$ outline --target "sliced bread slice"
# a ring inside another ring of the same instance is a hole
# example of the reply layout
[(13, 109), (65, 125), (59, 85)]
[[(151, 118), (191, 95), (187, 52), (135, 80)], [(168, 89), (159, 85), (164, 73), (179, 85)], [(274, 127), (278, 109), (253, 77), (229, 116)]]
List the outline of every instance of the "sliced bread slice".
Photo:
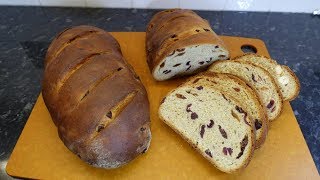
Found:
[(252, 157), (254, 150), (255, 134), (252, 119), (248, 114), (243, 105), (227, 95), (225, 95), (211, 86), (203, 86), (196, 88), (189, 85), (182, 85), (168, 94), (162, 101), (159, 110), (159, 115), (162, 120), (185, 139), (207, 159), (215, 166), (222, 171), (230, 173), (246, 167)]
[(217, 61), (210, 66), (209, 71), (221, 73), (228, 73), (236, 76), (243, 80), (251, 87), (256, 90), (257, 93), (267, 112), (268, 118), (270, 120), (275, 120), (280, 114), (282, 110), (283, 105), (283, 101), (282, 96), (275, 82), (270, 73), (263, 69), (251, 63), (239, 61)]
[(268, 130), (269, 121), (267, 117), (265, 109), (259, 99), (257, 93), (253, 89), (246, 85), (246, 83), (237, 77), (233, 75), (229, 74), (208, 72), (205, 72), (200, 74), (189, 79), (187, 83), (194, 87), (207, 86), (213, 87), (219, 90), (224, 92), (224, 93), (240, 102), (246, 107), (248, 111), (248, 115), (249, 115), (253, 118), (256, 131), (256, 136), (255, 149), (259, 148), (264, 142), (266, 138)]
[(280, 89), (283, 97), (285, 101), (289, 101), (294, 99), (298, 96), (300, 89), (300, 85), (299, 81), (297, 77), (294, 73), (288, 66), (280, 65), (274, 60), (271, 59), (266, 57), (255, 54), (248, 54), (241, 56), (234, 59), (247, 62), (250, 62), (268, 71), (275, 80), (276, 83)]

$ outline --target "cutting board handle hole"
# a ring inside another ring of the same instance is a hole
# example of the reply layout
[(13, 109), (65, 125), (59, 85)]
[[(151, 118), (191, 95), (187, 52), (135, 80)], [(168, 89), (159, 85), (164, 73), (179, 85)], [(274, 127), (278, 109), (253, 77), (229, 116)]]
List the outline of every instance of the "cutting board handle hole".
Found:
[(241, 49), (244, 53), (257, 53), (257, 48), (256, 47), (252, 45), (249, 45), (245, 44), (247, 45), (243, 45), (242, 44)]

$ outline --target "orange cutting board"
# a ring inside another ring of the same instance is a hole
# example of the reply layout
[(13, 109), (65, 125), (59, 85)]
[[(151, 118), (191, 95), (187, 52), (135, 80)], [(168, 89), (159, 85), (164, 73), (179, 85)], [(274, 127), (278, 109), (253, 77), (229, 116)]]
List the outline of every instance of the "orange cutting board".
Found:
[[(217, 170), (178, 135), (158, 118), (157, 112), (160, 100), (164, 97), (166, 93), (182, 82), (185, 78), (160, 82), (154, 81), (146, 64), (145, 45), (145, 32), (116, 32), (111, 34), (119, 41), (124, 56), (140, 77), (148, 92), (150, 105), (152, 140), (150, 148), (147, 152), (122, 168), (111, 170), (100, 169), (92, 167), (83, 162), (66, 148), (58, 137), (57, 130), (52, 121), (41, 95), (38, 99), (10, 158), (6, 168), (7, 173), (12, 176), (25, 178), (38, 179), (148, 179), (252, 179), (319, 179), (318, 173), (291, 107), (287, 101), (284, 105), (284, 109), (280, 117), (272, 123), (266, 142), (260, 149), (256, 150), (251, 162), (246, 169), (235, 174), (226, 174)], [(242, 54), (241, 45), (251, 45), (256, 48), (258, 54), (270, 56), (262, 40), (237, 37), (222, 36), (230, 51), (232, 57)]]

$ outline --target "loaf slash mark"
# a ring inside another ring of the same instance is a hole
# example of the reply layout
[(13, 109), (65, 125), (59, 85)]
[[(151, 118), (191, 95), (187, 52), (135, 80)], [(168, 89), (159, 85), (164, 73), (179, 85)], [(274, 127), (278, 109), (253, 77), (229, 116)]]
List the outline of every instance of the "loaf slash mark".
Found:
[(76, 41), (79, 40), (86, 38), (91, 35), (93, 34), (97, 34), (99, 32), (95, 30), (89, 30), (91, 31), (86, 31), (72, 38), (61, 46), (51, 58), (50, 57), (48, 63), (47, 61), (47, 66), (46, 66), (47, 68), (52, 60), (53, 59), (54, 59), (58, 56), (59, 56), (62, 51), (71, 44)]
[(93, 59), (93, 57), (101, 55), (111, 53), (108, 51), (104, 51), (102, 52), (91, 54), (82, 59), (79, 63), (68, 72), (61, 80), (57, 85), (56, 92), (57, 90), (57, 94), (59, 92), (61, 88), (70, 77), (79, 69), (86, 63)]
[(136, 90), (132, 92), (131, 92), (125, 97), (116, 105), (109, 110), (105, 117), (103, 117), (96, 128), (96, 131), (92, 134), (90, 139), (91, 139), (95, 138), (98, 134), (100, 132), (107, 127), (110, 123), (114, 122), (119, 115), (128, 104), (133, 100), (136, 95), (138, 91)]
[(101, 83), (105, 80), (109, 79), (110, 78), (118, 72), (119, 72), (123, 69), (122, 68), (118, 68), (114, 70), (104, 76), (104, 77), (97, 81), (92, 84), (88, 89), (85, 94), (81, 97), (80, 102), (87, 97), (88, 94), (93, 90)]

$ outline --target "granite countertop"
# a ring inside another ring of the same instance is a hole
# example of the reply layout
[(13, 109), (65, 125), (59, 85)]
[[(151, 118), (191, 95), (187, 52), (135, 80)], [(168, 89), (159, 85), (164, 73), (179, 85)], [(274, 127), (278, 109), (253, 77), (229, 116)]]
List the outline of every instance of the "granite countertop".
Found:
[[(82, 24), (93, 25), (109, 31), (144, 31), (146, 24), (157, 10), (115, 9), (58, 8), (28, 7), (10, 7), (0, 6), (0, 106), (0, 179), (10, 178), (5, 174), (5, 166), (40, 92), (43, 67), (43, 61), (46, 49), (56, 33), (68, 27)], [(198, 11), (199, 15), (209, 20), (217, 34), (224, 35), (249, 37), (262, 39), (267, 45), (270, 55), (281, 63), (289, 66), (295, 71), (301, 82), (301, 91), (299, 97), (291, 103), (293, 109), (318, 170), (320, 170), (320, 75), (320, 17), (316, 17), (309, 14), (241, 12), (218, 12)]]

